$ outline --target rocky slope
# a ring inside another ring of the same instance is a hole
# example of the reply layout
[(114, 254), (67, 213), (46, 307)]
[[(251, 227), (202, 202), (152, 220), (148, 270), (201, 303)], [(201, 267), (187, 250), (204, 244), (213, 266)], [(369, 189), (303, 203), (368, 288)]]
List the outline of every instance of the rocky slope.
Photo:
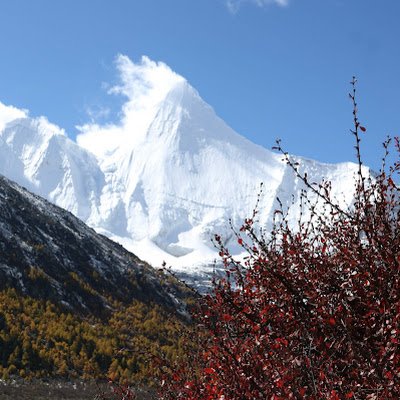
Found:
[(82, 313), (100, 316), (108, 313), (114, 301), (129, 304), (135, 300), (148, 304), (154, 303), (171, 310), (178, 308), (180, 303), (173, 295), (179, 292), (178, 288), (164, 283), (157, 272), (121, 246), (98, 234), (69, 212), (64, 210), (33, 194), (4, 177), (0, 176), (0, 290), (11, 286), (23, 295), (51, 301), (67, 309)]

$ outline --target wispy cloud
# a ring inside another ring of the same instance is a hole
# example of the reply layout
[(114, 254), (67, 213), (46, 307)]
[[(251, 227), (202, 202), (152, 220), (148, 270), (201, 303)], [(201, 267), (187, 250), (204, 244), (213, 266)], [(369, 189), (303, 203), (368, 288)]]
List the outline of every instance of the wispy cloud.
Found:
[(86, 106), (86, 110), (85, 110), (87, 115), (90, 119), (93, 124), (99, 120), (109, 118), (111, 112), (110, 108), (95, 104), (95, 105)]
[(285, 7), (289, 5), (289, 0), (226, 0), (226, 5), (228, 9), (231, 13), (237, 13), (240, 8), (243, 4), (251, 4), (261, 8), (273, 5), (276, 5), (281, 7)]

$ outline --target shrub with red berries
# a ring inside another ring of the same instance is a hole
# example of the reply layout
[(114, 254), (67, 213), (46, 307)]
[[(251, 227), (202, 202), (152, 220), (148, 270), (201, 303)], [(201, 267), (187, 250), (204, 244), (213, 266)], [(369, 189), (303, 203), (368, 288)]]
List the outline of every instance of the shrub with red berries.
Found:
[[(355, 179), (355, 199), (351, 207), (344, 209), (330, 197), (329, 183), (310, 184), (288, 155), (278, 146), (293, 171), (315, 195), (303, 202), (309, 209), (310, 218), (294, 227), (288, 224), (285, 209), (276, 210), (274, 228), (266, 235), (256, 227), (257, 209), (235, 234), (238, 242), (249, 254), (244, 261), (236, 261), (217, 234), (214, 239), (225, 267), (226, 277), (214, 283), (212, 293), (202, 298), (194, 317), (198, 330), (199, 349), (189, 356), (187, 362), (172, 367), (161, 384), (160, 399), (222, 400), (351, 399), (400, 399), (400, 247), (399, 188), (395, 183), (400, 170), (399, 161), (390, 167), (384, 164), (376, 177), (366, 173), (361, 161), (359, 133), (366, 130), (358, 121), (354, 82), (350, 95), (353, 105), (354, 126), (351, 132), (355, 138), (359, 169)], [(398, 137), (394, 141), (397, 156), (400, 152)], [(324, 204), (324, 213), (318, 212), (317, 202)], [(391, 141), (384, 142), (386, 156)]]

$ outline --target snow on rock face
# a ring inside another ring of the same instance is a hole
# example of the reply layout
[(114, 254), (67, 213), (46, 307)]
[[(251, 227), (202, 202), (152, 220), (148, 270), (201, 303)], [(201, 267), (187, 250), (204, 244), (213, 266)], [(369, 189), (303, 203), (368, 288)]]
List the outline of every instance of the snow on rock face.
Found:
[[(260, 205), (260, 223), (270, 224), (277, 197), (289, 205), (294, 194), (293, 221), (299, 206), (299, 194), (303, 187), (280, 156), (252, 143), (236, 133), (226, 124), (186, 81), (164, 64), (154, 62), (145, 57), (137, 65), (124, 56), (118, 56), (117, 64), (121, 77), (121, 84), (111, 90), (126, 97), (119, 123), (100, 126), (95, 124), (82, 126), (76, 144), (44, 119), (19, 119), (8, 123), (0, 134), (0, 172), (59, 205), (71, 211), (97, 230), (118, 241), (141, 258), (158, 267), (164, 260), (177, 269), (191, 273), (206, 271), (208, 265), (217, 257), (210, 239), (215, 232), (228, 239), (232, 236), (228, 226), (229, 217), (237, 227), (250, 215), (255, 204), (260, 183), (264, 182), (264, 193)], [(350, 163), (335, 165), (322, 164), (296, 157), (302, 170), (307, 170), (310, 180), (319, 181), (323, 178), (333, 181), (334, 194), (346, 205), (351, 204), (355, 165)], [(239, 251), (233, 242), (232, 251)]]

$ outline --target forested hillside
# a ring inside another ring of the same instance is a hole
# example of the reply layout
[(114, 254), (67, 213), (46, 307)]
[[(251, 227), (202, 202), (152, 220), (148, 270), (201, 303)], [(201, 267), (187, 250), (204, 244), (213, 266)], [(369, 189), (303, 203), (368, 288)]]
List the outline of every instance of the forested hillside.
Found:
[(174, 357), (180, 353), (179, 332), (185, 321), (187, 291), (161, 272), (154, 269), (117, 244), (96, 233), (68, 212), (51, 204), (3, 177), (0, 177), (0, 377), (7, 378), (16, 375), (23, 377), (41, 377), (48, 376), (137, 380), (153, 375), (150, 371), (154, 356)]

